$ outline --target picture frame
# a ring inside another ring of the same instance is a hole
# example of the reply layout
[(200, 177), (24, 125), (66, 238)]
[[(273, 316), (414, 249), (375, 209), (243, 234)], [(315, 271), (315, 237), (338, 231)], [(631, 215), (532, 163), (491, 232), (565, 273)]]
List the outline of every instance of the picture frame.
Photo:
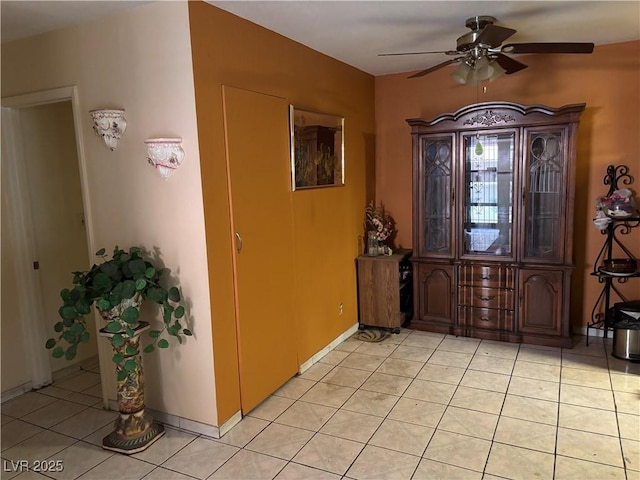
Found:
[(292, 191), (305, 189), (340, 186), (344, 186), (344, 116), (315, 112), (290, 105), (290, 116), (291, 172)]

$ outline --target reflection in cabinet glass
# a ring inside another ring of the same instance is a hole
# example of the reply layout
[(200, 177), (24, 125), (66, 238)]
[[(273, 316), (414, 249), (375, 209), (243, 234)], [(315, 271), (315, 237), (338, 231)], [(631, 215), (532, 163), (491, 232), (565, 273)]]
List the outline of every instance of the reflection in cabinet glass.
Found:
[(423, 190), (420, 226), (421, 238), (420, 251), (424, 253), (441, 254), (449, 255), (451, 251), (451, 203), (449, 199), (452, 191), (451, 187), (452, 179), (452, 166), (453, 136), (448, 136), (443, 138), (439, 137), (425, 139), (423, 147), (424, 153), (424, 161), (421, 166), (424, 172), (425, 186)]
[(527, 167), (529, 182), (527, 209), (527, 232), (525, 237), (526, 249), (526, 256), (533, 258), (543, 258), (555, 261), (561, 261), (562, 218), (564, 214), (563, 207), (565, 202), (563, 193), (566, 183), (565, 174), (567, 158), (564, 148), (563, 129), (555, 129), (548, 132), (530, 132), (528, 138), (529, 150)]
[(463, 135), (465, 166), (464, 254), (499, 255), (510, 256), (512, 251), (512, 229), (513, 211), (512, 196), (516, 134), (512, 131), (505, 133), (494, 133), (470, 135)]
[(410, 327), (424, 330), (490, 339), (566, 347), (571, 347), (569, 312), (570, 280), (573, 265), (572, 225), (574, 208), (576, 135), (583, 104), (568, 105), (557, 109), (539, 105), (525, 106), (507, 102), (496, 102), (472, 105), (430, 120), (409, 119), (413, 137), (414, 244), (414, 317)]

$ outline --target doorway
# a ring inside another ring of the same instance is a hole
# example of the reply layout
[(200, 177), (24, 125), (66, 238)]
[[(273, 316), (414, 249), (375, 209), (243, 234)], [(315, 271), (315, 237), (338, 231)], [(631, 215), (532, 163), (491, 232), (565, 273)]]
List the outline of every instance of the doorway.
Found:
[[(89, 249), (90, 228), (84, 192), (84, 165), (77, 121), (75, 87), (59, 89), (2, 99), (2, 148), (3, 160), (2, 173), (3, 235), (2, 253), (4, 258), (11, 257), (14, 270), (2, 269), (10, 282), (2, 281), (3, 313), (7, 310), (17, 314), (2, 316), (2, 330), (14, 332), (12, 336), (3, 339), (3, 362), (6, 366), (5, 350), (14, 357), (10, 362), (18, 368), (10, 381), (37, 388), (52, 383), (52, 372), (78, 364), (97, 355), (95, 336), (72, 363), (63, 359), (55, 360), (44, 347), (45, 339), (55, 335), (53, 327), (59, 319), (57, 311), (60, 304), (59, 291), (71, 285), (71, 272), (88, 269), (90, 260)], [(7, 344), (17, 335), (21, 338), (18, 345)], [(10, 388), (3, 380), (2, 391)], [(22, 365), (15, 361), (21, 357), (25, 360)], [(16, 295), (9, 294), (12, 288)]]

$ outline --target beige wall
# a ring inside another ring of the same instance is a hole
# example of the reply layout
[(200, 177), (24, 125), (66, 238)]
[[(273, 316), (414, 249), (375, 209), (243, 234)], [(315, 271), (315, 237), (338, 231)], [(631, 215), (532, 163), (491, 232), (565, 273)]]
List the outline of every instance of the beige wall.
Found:
[[(442, 113), (453, 112), (464, 106), (478, 102), (509, 101), (525, 104), (542, 104), (554, 107), (575, 103), (586, 103), (578, 134), (576, 205), (574, 220), (574, 253), (576, 269), (573, 276), (572, 295), (572, 322), (574, 326), (585, 325), (590, 318), (592, 306), (602, 287), (590, 273), (604, 238), (593, 225), (595, 199), (608, 191), (602, 182), (608, 164), (626, 164), (635, 178), (634, 189), (640, 196), (640, 68), (640, 41), (598, 46), (592, 55), (528, 55), (517, 58), (529, 67), (513, 75), (504, 75), (492, 83), (486, 83), (487, 91), (483, 92), (482, 87), (460, 85), (450, 77), (455, 67), (447, 67), (421, 78), (407, 79), (408, 73), (376, 77), (376, 198), (385, 203), (398, 225), (398, 243), (409, 247), (412, 243), (411, 204), (412, 157), (410, 129), (405, 119), (419, 117), (430, 119)], [(619, 287), (631, 299), (640, 298), (640, 281), (630, 281)], [(624, 239), (636, 257), (640, 257), (640, 228)]]
[[(82, 128), (81, 135), (86, 162), (89, 211), (95, 242), (89, 247), (94, 251), (101, 247), (141, 245), (160, 258), (162, 263), (171, 269), (171, 279), (178, 279), (187, 302), (195, 337), (189, 338), (185, 344), (145, 357), (146, 399), (150, 408), (211, 425), (217, 425), (213, 367), (211, 321), (202, 197), (187, 2), (157, 2), (78, 26), (2, 45), (2, 97), (72, 85), (78, 86)], [(172, 179), (166, 182), (147, 162), (144, 139), (159, 136), (183, 137), (185, 160)], [(117, 149), (113, 152), (92, 132), (89, 109), (119, 107), (126, 109), (127, 129)], [(109, 372), (111, 398), (114, 398), (115, 376)], [(103, 367), (112, 368), (108, 352)]]

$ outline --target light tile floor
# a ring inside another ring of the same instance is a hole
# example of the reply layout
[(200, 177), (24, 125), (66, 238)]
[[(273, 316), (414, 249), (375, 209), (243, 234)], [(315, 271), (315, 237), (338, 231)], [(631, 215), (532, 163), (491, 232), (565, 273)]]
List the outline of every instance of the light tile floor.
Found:
[[(2, 479), (165, 479), (398, 479), (640, 479), (640, 365), (611, 357), (610, 342), (595, 338), (587, 348), (584, 337), (578, 337), (573, 350), (509, 344), (405, 330), (377, 344), (348, 339), (300, 376), (296, 376), (254, 410), (220, 440), (168, 428), (166, 435), (144, 452), (129, 457), (100, 449), (102, 437), (110, 431), (116, 413), (101, 409), (99, 377), (96, 371), (86, 371), (39, 391), (27, 393), (2, 405)], [(11, 471), (18, 460), (44, 460), (61, 461), (64, 471), (39, 473)]]

